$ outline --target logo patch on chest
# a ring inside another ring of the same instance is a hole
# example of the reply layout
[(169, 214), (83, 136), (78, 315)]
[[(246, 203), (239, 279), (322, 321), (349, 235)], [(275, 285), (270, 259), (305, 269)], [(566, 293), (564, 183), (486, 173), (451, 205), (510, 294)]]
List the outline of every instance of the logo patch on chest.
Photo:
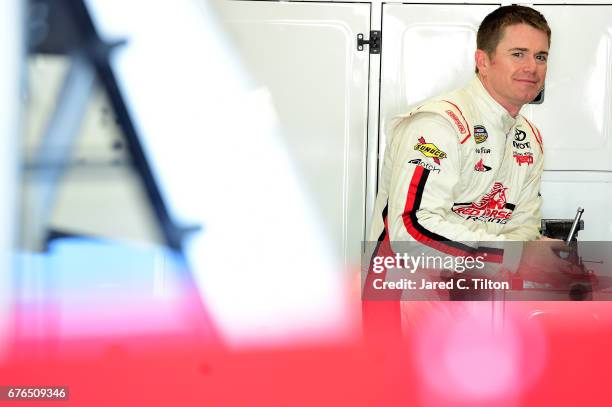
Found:
[(510, 219), (515, 206), (513, 204), (507, 203), (506, 192), (509, 189), (499, 182), (495, 182), (490, 192), (484, 195), (478, 202), (466, 203), (455, 203), (452, 209), (455, 213), (468, 220), (502, 224), (506, 224)]
[(514, 151), (513, 156), (520, 167), (523, 164), (527, 164), (528, 166), (533, 164), (533, 154), (530, 152), (518, 153), (520, 152), (515, 152)]
[(486, 129), (483, 125), (475, 125), (474, 128), (474, 133), (475, 143), (480, 144), (487, 140), (488, 136)]
[(423, 167), (425, 169), (430, 171), (431, 172), (436, 173), (440, 173), (440, 168), (434, 165), (420, 159), (413, 159), (408, 161), (408, 163)]
[(433, 159), (436, 164), (440, 164), (440, 159), (443, 159), (447, 157), (446, 153), (438, 148), (435, 144), (431, 143), (427, 143), (423, 137), (418, 138), (419, 143), (414, 146), (414, 150), (421, 152), (425, 156)]
[(492, 168), (488, 166), (484, 165), (483, 160), (484, 159), (480, 159), (475, 165), (474, 169), (475, 171), (484, 172), (490, 171)]
[(514, 147), (518, 149), (530, 149), (530, 142), (524, 142), (527, 136), (525, 132), (517, 128), (516, 127), (514, 136), (513, 147)]

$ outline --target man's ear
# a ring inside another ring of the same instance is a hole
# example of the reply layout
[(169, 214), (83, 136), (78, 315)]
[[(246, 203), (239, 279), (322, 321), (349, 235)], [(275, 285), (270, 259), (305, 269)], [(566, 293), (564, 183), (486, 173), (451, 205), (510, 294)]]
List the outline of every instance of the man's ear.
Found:
[(488, 55), (484, 50), (478, 49), (477, 49), (475, 53), (475, 63), (477, 68), (480, 73), (486, 73), (487, 70), (490, 64), (490, 60)]

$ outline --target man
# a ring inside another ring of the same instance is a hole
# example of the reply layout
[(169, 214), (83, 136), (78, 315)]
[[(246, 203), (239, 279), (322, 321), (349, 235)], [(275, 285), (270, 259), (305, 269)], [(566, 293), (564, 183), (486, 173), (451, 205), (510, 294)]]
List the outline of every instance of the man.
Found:
[[(483, 20), (477, 35), (476, 76), (467, 87), (430, 100), (402, 117), (395, 128), (386, 150), (381, 179), (369, 241), (417, 241), (443, 253), (458, 256), (474, 253), (474, 246), (461, 242), (532, 241), (541, 238), (539, 231), (541, 198), (539, 192), (544, 149), (540, 132), (536, 126), (519, 113), (523, 105), (532, 101), (544, 87), (551, 31), (544, 17), (534, 9), (521, 6), (507, 6), (496, 9)], [(490, 256), (491, 261), (501, 261), (510, 270), (522, 269), (526, 279), (544, 282), (549, 271), (565, 268), (569, 265), (553, 252), (563, 248), (562, 242), (549, 240), (543, 243), (526, 243), (512, 252), (495, 251), (501, 256)]]

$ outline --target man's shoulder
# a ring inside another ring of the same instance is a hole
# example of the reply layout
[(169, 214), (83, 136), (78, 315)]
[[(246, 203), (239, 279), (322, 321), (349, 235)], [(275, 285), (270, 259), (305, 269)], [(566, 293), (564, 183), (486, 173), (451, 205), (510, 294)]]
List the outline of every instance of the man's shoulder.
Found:
[(420, 118), (425, 119), (429, 119), (434, 115), (445, 120), (445, 122), (449, 123), (460, 139), (463, 139), (471, 135), (469, 123), (466, 115), (471, 109), (468, 102), (459, 93), (455, 91), (429, 100), (421, 104), (400, 117), (400, 119), (419, 120)]

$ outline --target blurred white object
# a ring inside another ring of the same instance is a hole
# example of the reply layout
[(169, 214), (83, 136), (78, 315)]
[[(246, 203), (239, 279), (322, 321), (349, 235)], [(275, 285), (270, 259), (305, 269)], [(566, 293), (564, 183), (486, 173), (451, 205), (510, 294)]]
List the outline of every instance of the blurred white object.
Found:
[(301, 187), (294, 163), (280, 136), (278, 121), (267, 90), (253, 83), (240, 64), (239, 58), (206, 4), (185, 0), (165, 3), (138, 1), (91, 1), (90, 6), (104, 38), (126, 37), (129, 44), (115, 55), (113, 66), (142, 138), (142, 142), (174, 219), (186, 224), (201, 224), (204, 230), (186, 241), (185, 248), (205, 303), (226, 340), (233, 345), (249, 343), (263, 345), (333, 336), (342, 331), (346, 312), (340, 263), (305, 190)]
[(17, 216), (17, 200), (16, 187), (18, 180), (18, 143), (20, 139), (19, 126), (21, 110), (21, 98), (24, 52), (24, 29), (23, 2), (16, 0), (8, 0), (0, 2), (0, 54), (4, 63), (0, 77), (0, 109), (2, 116), (0, 123), (0, 163), (2, 167), (0, 171), (0, 182), (3, 198), (0, 203), (0, 271), (0, 360), (6, 347), (6, 340), (10, 334), (10, 317), (12, 294), (12, 288), (11, 271), (13, 267), (13, 252), (15, 241), (15, 229)]

